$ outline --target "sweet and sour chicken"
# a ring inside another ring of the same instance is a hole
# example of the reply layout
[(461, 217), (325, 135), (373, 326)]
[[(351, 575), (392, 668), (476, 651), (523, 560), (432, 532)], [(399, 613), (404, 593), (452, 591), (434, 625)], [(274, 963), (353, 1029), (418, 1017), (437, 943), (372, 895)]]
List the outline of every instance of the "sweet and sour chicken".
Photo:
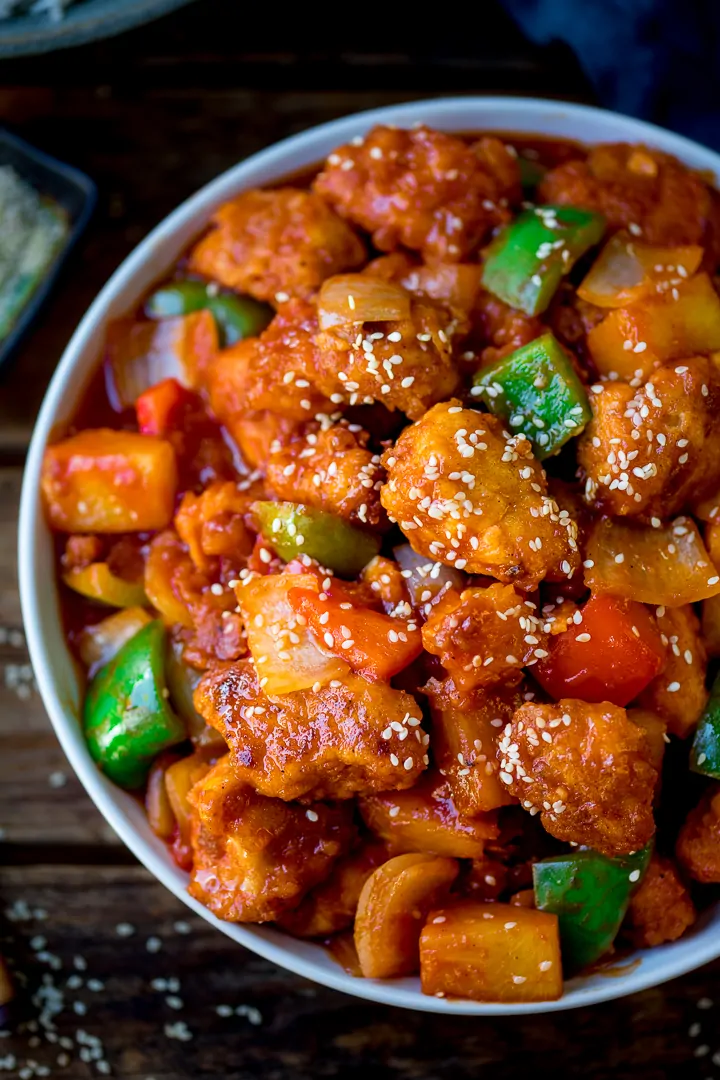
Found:
[[(563, 978), (609, 957), (617, 940), (643, 950), (679, 938), (706, 903), (702, 886), (720, 882), (720, 685), (707, 665), (720, 655), (720, 302), (716, 286), (720, 245), (719, 197), (703, 177), (654, 149), (623, 144), (591, 148), (379, 126), (332, 152), (309, 183), (246, 191), (215, 210), (204, 234), (140, 307), (109, 327), (99, 429), (88, 428), (86, 402), (73, 425), (46, 450), (41, 487), (48, 521), (58, 538), (58, 574), (70, 645), (89, 674), (82, 721), (89, 752), (109, 779), (144, 798), (149, 823), (188, 878), (190, 893), (223, 920), (276, 924), (290, 934), (335, 946), (352, 938), (363, 977), (418, 976), (424, 993), (506, 1002), (549, 1000), (562, 995)], [(687, 764), (697, 775), (694, 807), (684, 819)]]

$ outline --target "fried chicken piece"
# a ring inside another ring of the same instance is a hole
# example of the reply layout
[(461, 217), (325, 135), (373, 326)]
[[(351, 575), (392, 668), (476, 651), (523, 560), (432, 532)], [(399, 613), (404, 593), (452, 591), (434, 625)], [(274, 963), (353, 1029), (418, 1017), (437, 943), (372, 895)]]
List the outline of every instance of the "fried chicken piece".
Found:
[(363, 525), (378, 526), (386, 520), (380, 503), (379, 492), (383, 475), (379, 457), (366, 449), (368, 435), (354, 426), (339, 423), (325, 429), (305, 430), (271, 447), (266, 466), (266, 480), (279, 499), (306, 504)]
[(377, 125), (364, 139), (341, 147), (330, 155), (313, 186), (339, 213), (371, 233), (374, 246), (381, 251), (392, 251), (401, 246), (422, 252), (424, 259), (459, 262), (476, 249), (494, 228), (510, 219), (508, 204), (520, 199), (519, 169), (517, 162), (500, 140), (488, 136), (471, 145), (454, 136), (421, 127), (406, 130)]
[(720, 466), (720, 382), (711, 361), (704, 357), (695, 357), (660, 369), (644, 387), (634, 388), (623, 382), (606, 382), (591, 389), (589, 395), (593, 417), (578, 441), (578, 460), (585, 483), (586, 498), (598, 511), (615, 515), (642, 515), (664, 518), (673, 516), (715, 484)]
[[(665, 720), (669, 732), (681, 738), (686, 738), (696, 725), (707, 703), (708, 693), (705, 684), (707, 664), (707, 653), (701, 633), (700, 623), (691, 604), (679, 607), (656, 609), (657, 622), (663, 641), (667, 646), (667, 661), (663, 672), (653, 680), (639, 696), (637, 704), (656, 713)], [(669, 690), (672, 685), (680, 690)]]
[(307, 938), (326, 937), (352, 926), (363, 886), (375, 869), (389, 858), (387, 847), (380, 843), (367, 843), (336, 863), (327, 879), (312, 890), (297, 908), (282, 915), (278, 921), (282, 927), (298, 937)]
[(700, 174), (685, 167), (674, 157), (653, 149), (622, 143), (595, 146), (584, 160), (573, 160), (560, 165), (546, 174), (539, 188), (538, 196), (541, 201), (559, 205), (572, 205), (599, 212), (605, 216), (611, 230), (639, 228), (643, 240), (651, 244), (664, 245), (700, 244), (705, 248), (709, 266), (714, 270), (720, 251), (720, 214), (717, 197)]
[(245, 524), (244, 517), (253, 501), (246, 491), (241, 491), (235, 482), (214, 482), (199, 495), (187, 491), (175, 516), (175, 525), (178, 533), (187, 546), (195, 566), (206, 573), (211, 573), (220, 555), (227, 558), (238, 568), (242, 567), (253, 550), (254, 537)]
[(437, 656), (460, 690), (499, 685), (510, 687), (521, 681), (523, 668), (534, 658), (535, 649), (543, 647), (546, 638), (534, 604), (526, 600), (511, 586), (496, 584), (487, 587), (466, 589), (461, 594), (452, 589), (437, 602), (421, 630), (425, 650)]
[(188, 797), (193, 808), (191, 838), (193, 861), (189, 892), (218, 917), (233, 922), (264, 922), (276, 919), (284, 912), (298, 905), (307, 892), (326, 878), (334, 862), (349, 850), (355, 836), (351, 806), (319, 803), (311, 810), (260, 795), (236, 776), (230, 757), (226, 754), (193, 789)]
[(682, 880), (675, 863), (667, 858), (653, 854), (647, 870), (640, 884), (631, 898), (623, 929), (623, 936), (631, 942), (634, 948), (646, 948), (677, 940), (696, 921), (697, 913), (689, 893)]
[(504, 730), (499, 745), (501, 779), (526, 809), (540, 813), (544, 829), (558, 839), (588, 846), (608, 856), (627, 854), (644, 847), (655, 833), (652, 804), (658, 774), (652, 763), (652, 753), (646, 732), (628, 718), (625, 710), (606, 702), (596, 705), (566, 698), (555, 705), (527, 703), (517, 710)]
[(318, 327), (315, 306), (305, 301), (295, 299), (282, 304), (275, 318), (259, 337), (249, 338), (217, 353), (208, 369), (207, 386), (213, 412), (234, 435), (234, 422), (250, 412), (265, 410), (293, 420), (307, 421), (318, 413), (331, 413), (334, 407), (316, 386), (317, 352), (313, 339)]
[(270, 698), (260, 689), (254, 667), (246, 661), (234, 665), (215, 668), (205, 676), (195, 692), (195, 706), (208, 723), (222, 733), (229, 745), (236, 774), (262, 794), (286, 800), (348, 799), (358, 792), (397, 790), (411, 786), (427, 765), (426, 738), (420, 726), (420, 710), (412, 696), (380, 682), (370, 683), (353, 674), (315, 690), (303, 690)]
[(501, 693), (479, 690), (469, 695), (460, 693), (452, 679), (431, 679), (423, 689), (429, 698), (432, 720), (432, 744), (434, 761), (447, 782), (455, 805), (459, 813), (470, 817), (511, 804), (516, 801), (499, 778), (500, 767), (497, 746), (502, 730), (522, 701), (521, 695), (516, 691)]
[(680, 832), (676, 847), (676, 856), (679, 862), (692, 879), (705, 884), (720, 883), (720, 782), (713, 782), (706, 791), (697, 806), (691, 810)]
[(241, 293), (247, 293), (259, 300), (278, 302), (289, 297), (307, 298), (317, 290), (324, 279), (339, 272), (360, 266), (365, 258), (364, 245), (353, 229), (313, 192), (288, 187), (271, 190), (249, 190), (219, 207), (211, 219), (213, 227), (191, 251), (189, 268)]
[[(457, 389), (459, 377), (453, 358), (453, 345), (466, 332), (466, 326), (458, 321), (447, 308), (430, 300), (408, 297), (407, 315), (399, 319), (379, 322), (342, 322), (319, 330), (314, 339), (317, 348), (314, 384), (335, 404), (370, 404), (376, 400), (390, 410), (398, 409), (412, 419), (418, 419), (433, 404), (449, 396)], [(366, 282), (364, 275), (344, 275), (343, 287), (351, 294), (354, 282)]]
[(395, 445), (381, 458), (389, 477), (381, 492), (381, 501), (392, 521), (397, 521), (417, 553), (471, 573), (486, 574), (529, 591), (545, 578), (555, 581), (570, 577), (579, 564), (576, 523), (547, 496), (546, 474), (533, 455), (529, 441), (521, 435), (510, 436), (496, 417), (465, 408), (453, 399), (434, 408), (402, 432)]

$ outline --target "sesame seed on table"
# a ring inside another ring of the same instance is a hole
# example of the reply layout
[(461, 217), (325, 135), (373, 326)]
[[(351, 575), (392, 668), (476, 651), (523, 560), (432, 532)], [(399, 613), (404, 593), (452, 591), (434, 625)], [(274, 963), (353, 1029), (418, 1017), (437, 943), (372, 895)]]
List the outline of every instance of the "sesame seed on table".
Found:
[[(16, 996), (8, 1006), (0, 993), (0, 1074), (13, 1078), (114, 1076), (124, 1080), (191, 1080), (203, 1076), (235, 1080), (313, 1080), (318, 1077), (464, 1080), (489, 1073), (496, 1080), (516, 1080), (552, 1061), (553, 1075), (593, 1079), (720, 1077), (720, 961), (641, 995), (574, 1013), (487, 1020), (389, 1010), (312, 984), (237, 946), (190, 912), (133, 859), (93, 807), (56, 742), (34, 683), (24, 639), (16, 580), (16, 529), (22, 465), (34, 417), (59, 354), (102, 282), (154, 224), (201, 184), (246, 155), (304, 128), (358, 110), (410, 99), (475, 91), (540, 93), (575, 99), (589, 96), (587, 86), (571, 56), (528, 46), (502, 12), (483, 5), (483, 35), (444, 34), (438, 58), (409, 48), (372, 24), (357, 27), (340, 57), (332, 27), (313, 26), (314, 48), (304, 56), (296, 50), (306, 23), (288, 11), (270, 39), (247, 35), (247, 11), (235, 23), (224, 0), (205, 0), (161, 21), (105, 42), (47, 56), (1, 62), (0, 120), (40, 147), (88, 171), (100, 185), (99, 207), (81, 246), (12, 366), (0, 375), (0, 955), (6, 961)], [(381, 735), (396, 752), (397, 768), (406, 771), (415, 717), (401, 715)], [(359, 518), (374, 513), (373, 473), (368, 469), (367, 498), (352, 505)], [(470, 487), (470, 452), (455, 482)]]

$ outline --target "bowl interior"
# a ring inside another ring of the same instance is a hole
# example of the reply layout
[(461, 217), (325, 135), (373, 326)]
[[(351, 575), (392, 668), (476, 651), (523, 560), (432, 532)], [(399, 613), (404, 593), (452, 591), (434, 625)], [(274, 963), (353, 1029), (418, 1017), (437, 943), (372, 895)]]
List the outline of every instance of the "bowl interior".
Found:
[(674, 154), (694, 167), (720, 177), (720, 157), (695, 143), (653, 126), (598, 109), (532, 99), (475, 97), (418, 102), (358, 114), (311, 130), (276, 145), (235, 166), (183, 204), (144, 240), (113, 275), (87, 312), (67, 348), (49, 388), (37, 422), (27, 462), (21, 500), (19, 551), (21, 600), (31, 658), (45, 706), (71, 764), (106, 820), (145, 866), (189, 907), (236, 941), (284, 967), (323, 984), (374, 1001), (433, 1012), (480, 1015), (502, 1015), (562, 1010), (616, 998), (682, 974), (720, 955), (720, 909), (709, 909), (689, 935), (676, 943), (626, 957), (606, 970), (570, 980), (560, 1002), (508, 1005), (439, 999), (422, 995), (417, 978), (384, 981), (357, 979), (346, 974), (323, 948), (269, 928), (238, 926), (220, 921), (186, 894), (187, 876), (173, 864), (163, 844), (153, 834), (138, 803), (104, 779), (87, 753), (78, 720), (81, 691), (77, 673), (65, 643), (56, 596), (46, 583), (55, 577), (53, 546), (40, 506), (39, 483), (43, 451), (53, 432), (70, 418), (97, 363), (107, 321), (129, 311), (203, 228), (215, 206), (243, 189), (265, 184), (317, 163), (337, 146), (379, 122), (408, 126), (420, 121), (446, 131), (488, 130), (548, 134), (589, 143), (608, 141), (642, 142)]

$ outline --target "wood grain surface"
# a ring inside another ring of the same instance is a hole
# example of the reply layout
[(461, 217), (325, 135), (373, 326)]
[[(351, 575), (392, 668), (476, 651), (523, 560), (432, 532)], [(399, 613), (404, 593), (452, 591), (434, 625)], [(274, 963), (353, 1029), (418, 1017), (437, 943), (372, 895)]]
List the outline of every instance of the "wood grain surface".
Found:
[(313, 985), (253, 956), (194, 916), (138, 866), (99, 815), (68, 767), (34, 689), (23, 637), (16, 579), (16, 525), (23, 459), (38, 406), (63, 347), (95, 293), (126, 254), (177, 203), (230, 164), (279, 138), (348, 112), (413, 98), (472, 92), (536, 93), (578, 99), (589, 93), (574, 59), (558, 48), (539, 52), (523, 41), (508, 19), (494, 5), (479, 5), (474, 26), (454, 31), (425, 27), (416, 46), (403, 33), (364, 24), (349, 36), (301, 9), (273, 20), (224, 0), (200, 0), (176, 15), (113, 40), (40, 58), (5, 61), (0, 69), (0, 121), (43, 148), (92, 174), (101, 196), (94, 220), (39, 321), (11, 367), (0, 375), (0, 908), (0, 949), (12, 968), (17, 994), (10, 1009), (0, 1013), (0, 1074), (27, 1080), (34, 1076), (81, 1078), (110, 1075), (129, 1080), (251, 1080), (310, 1080), (314, 1078), (429, 1080), (539, 1076), (663, 1080), (719, 1077), (720, 963), (624, 1001), (568, 1014), (508, 1020), (447, 1019), (378, 1007)]

